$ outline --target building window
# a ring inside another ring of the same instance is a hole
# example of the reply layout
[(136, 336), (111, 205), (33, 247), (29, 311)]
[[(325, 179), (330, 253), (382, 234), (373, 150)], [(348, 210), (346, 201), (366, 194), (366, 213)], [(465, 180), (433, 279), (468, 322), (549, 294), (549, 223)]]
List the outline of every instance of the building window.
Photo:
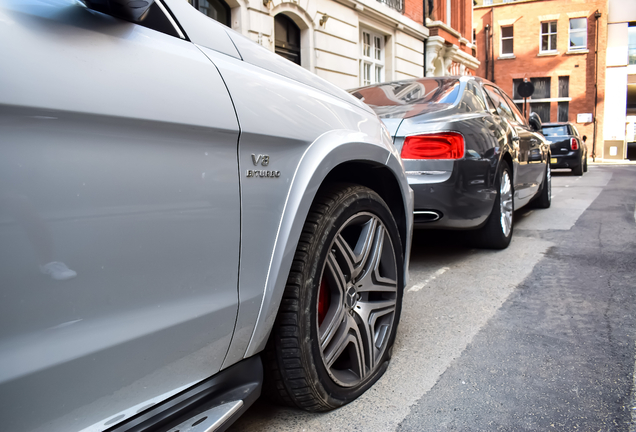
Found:
[(513, 79), (513, 99), (522, 99), (518, 92), (518, 86), (525, 80), (523, 79)]
[(364, 30), (363, 29), (362, 35), (361, 85), (369, 85), (379, 83), (384, 80), (384, 36)]
[(569, 20), (569, 50), (582, 50), (587, 49), (587, 18), (574, 18)]
[(540, 99), (549, 99), (551, 96), (551, 77), (541, 77), (539, 78), (530, 78), (531, 83), (534, 85), (534, 91), (530, 99), (530, 112), (534, 112), (537, 113), (543, 122), (550, 122), (550, 102), (533, 102), (533, 100)]
[[(379, 2), (384, 4), (390, 7), (391, 8), (396, 10), (401, 13), (404, 13), (404, 0), (378, 0)], [(430, 9), (429, 12), (430, 14)]]
[(483, 3), (484, 6), (492, 5), (493, 4), (493, 0), (484, 0)]
[(274, 32), (275, 46), (275, 53), (299, 65), (301, 64), (301, 53), (300, 28), (294, 23), (292, 19), (281, 13), (280, 13), (274, 18), (275, 24)]
[(550, 122), (550, 102), (544, 102), (540, 103), (530, 103), (530, 112), (534, 112), (538, 114), (542, 122)]
[(549, 22), (541, 22), (541, 52), (556, 52), (557, 48), (557, 21), (553, 21)]
[(557, 121), (560, 122), (566, 122), (568, 121), (569, 109), (569, 103), (567, 102), (558, 102), (558, 117)]
[(231, 26), (231, 14), (230, 7), (222, 0), (188, 0), (188, 2), (201, 12), (211, 18), (229, 27)]
[[(558, 98), (565, 98), (569, 97), (569, 76), (558, 76)], [(558, 116), (557, 121), (562, 122), (567, 122), (569, 113), (569, 101), (559, 101), (558, 104)]]
[(513, 26), (507, 26), (505, 27), (501, 27), (501, 56), (513, 56)]
[(560, 98), (569, 97), (569, 76), (559, 76), (558, 79), (558, 97)]
[(636, 65), (636, 22), (630, 22), (628, 29), (628, 49), (629, 65)]
[(531, 97), (533, 99), (545, 99), (551, 97), (550, 85), (551, 86), (551, 77), (543, 77), (541, 78), (531, 78), (531, 81), (534, 86), (534, 91)]

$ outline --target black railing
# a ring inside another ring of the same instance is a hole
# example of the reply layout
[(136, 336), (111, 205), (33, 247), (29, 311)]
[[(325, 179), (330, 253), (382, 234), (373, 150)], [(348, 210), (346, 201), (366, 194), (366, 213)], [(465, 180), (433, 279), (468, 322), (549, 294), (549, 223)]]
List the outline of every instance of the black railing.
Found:
[(378, 0), (379, 2), (384, 4), (392, 8), (401, 13), (404, 13), (404, 0)]

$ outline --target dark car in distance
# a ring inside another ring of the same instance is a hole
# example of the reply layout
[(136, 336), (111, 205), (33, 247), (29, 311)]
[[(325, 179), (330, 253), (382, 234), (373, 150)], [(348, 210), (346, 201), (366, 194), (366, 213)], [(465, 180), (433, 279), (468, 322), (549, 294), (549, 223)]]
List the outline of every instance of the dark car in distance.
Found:
[(476, 77), (460, 77), (446, 76), (425, 78), (378, 84), (351, 90), (352, 94), (371, 106), (387, 126), (401, 155), (409, 183), (415, 194), (414, 217), (414, 228), (476, 230), (471, 234), (478, 246), (501, 249), (509, 245), (513, 231), (513, 212), (533, 201), (540, 207), (549, 208), (551, 199), (550, 146), (540, 132), (541, 122), (535, 112), (526, 120), (509, 97), (493, 83)]
[(585, 135), (581, 136), (578, 130), (572, 123), (566, 122), (557, 122), (553, 123), (543, 123), (541, 130), (545, 138), (550, 142), (551, 152), (550, 164), (552, 169), (570, 168), (573, 174), (580, 176), (587, 171), (587, 148), (585, 144), (587, 138)]

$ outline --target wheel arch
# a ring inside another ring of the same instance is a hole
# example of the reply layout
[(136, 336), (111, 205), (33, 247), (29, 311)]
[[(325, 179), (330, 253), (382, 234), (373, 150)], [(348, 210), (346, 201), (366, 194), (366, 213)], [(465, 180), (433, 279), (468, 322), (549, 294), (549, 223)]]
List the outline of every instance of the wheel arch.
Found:
[[(412, 191), (408, 185), (399, 156), (388, 139), (380, 145), (366, 141), (367, 137), (358, 134), (352, 135), (345, 131), (335, 131), (324, 135), (310, 146), (303, 156), (294, 175), (285, 206), (285, 210), (279, 226), (276, 243), (272, 252), (269, 270), (258, 315), (245, 350), (243, 357), (248, 357), (262, 351), (266, 343), (276, 316), (301, 233), (310, 208), (318, 191), (326, 181), (348, 181), (370, 187), (385, 200), (394, 213), (401, 216), (399, 224), (403, 226), (403, 247), (405, 264), (407, 264), (410, 256), (410, 240), (412, 232)], [(408, 281), (408, 267), (405, 265), (404, 281)], [(316, 145), (321, 141), (329, 141), (329, 145)], [(402, 215), (395, 209), (401, 206), (404, 210)], [(361, 174), (366, 174), (362, 180), (354, 177)]]
[(407, 239), (408, 233), (408, 225), (407, 216), (405, 210), (404, 201), (409, 197), (405, 197), (395, 176), (387, 166), (381, 164), (364, 161), (348, 161), (335, 167), (327, 176), (322, 183), (321, 188), (327, 187), (329, 185), (335, 183), (352, 183), (367, 187), (377, 193), (385, 202), (388, 206), (398, 227), (399, 234), (402, 244), (402, 251), (405, 257), (407, 254), (406, 247), (408, 243)]
[(504, 152), (503, 156), (502, 156), (501, 160), (507, 162), (512, 172), (513, 177), (515, 174), (513, 159), (509, 152)]

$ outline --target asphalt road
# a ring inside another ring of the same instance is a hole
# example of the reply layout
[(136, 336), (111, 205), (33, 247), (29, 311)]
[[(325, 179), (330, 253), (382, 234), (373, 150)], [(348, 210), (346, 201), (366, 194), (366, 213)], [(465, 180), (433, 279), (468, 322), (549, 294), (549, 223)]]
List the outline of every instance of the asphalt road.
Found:
[(416, 231), (410, 267), (411, 279), (404, 297), (404, 307), (392, 363), (383, 378), (357, 401), (327, 414), (309, 414), (298, 410), (273, 406), (264, 401), (257, 402), (230, 430), (235, 431), (550, 431), (636, 431), (635, 367), (636, 315), (636, 166), (592, 166), (583, 178), (554, 173), (552, 208), (545, 210), (521, 210), (515, 214), (515, 233), (510, 247), (503, 251), (478, 250), (466, 245), (462, 233)]

